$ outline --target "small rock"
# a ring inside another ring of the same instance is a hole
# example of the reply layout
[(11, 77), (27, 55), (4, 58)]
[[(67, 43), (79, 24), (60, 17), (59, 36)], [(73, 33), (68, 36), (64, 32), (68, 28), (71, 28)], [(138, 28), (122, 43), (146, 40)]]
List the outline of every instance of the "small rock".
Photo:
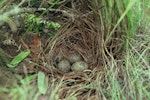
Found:
[(58, 69), (63, 72), (69, 72), (70, 70), (71, 65), (69, 61), (65, 59), (63, 60), (61, 60), (58, 64)]
[(80, 54), (76, 52), (77, 53), (70, 54), (67, 58), (70, 62), (72, 64), (78, 61), (81, 61), (82, 59), (82, 58)]
[(86, 62), (82, 61), (77, 61), (79, 62), (75, 62), (71, 67), (71, 70), (74, 71), (83, 71), (87, 69), (88, 69), (88, 64)]

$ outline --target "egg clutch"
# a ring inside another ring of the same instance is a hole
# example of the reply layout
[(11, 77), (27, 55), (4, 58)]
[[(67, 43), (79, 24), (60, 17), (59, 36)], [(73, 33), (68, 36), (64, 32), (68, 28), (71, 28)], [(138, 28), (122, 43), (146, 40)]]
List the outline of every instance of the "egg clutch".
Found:
[(65, 58), (59, 61), (57, 65), (56, 66), (56, 67), (58, 70), (66, 73), (66, 72), (75, 71), (83, 71), (87, 69), (88, 69), (88, 64), (84, 61), (82, 57), (79, 53), (75, 52), (76, 53), (73, 53), (69, 55)]

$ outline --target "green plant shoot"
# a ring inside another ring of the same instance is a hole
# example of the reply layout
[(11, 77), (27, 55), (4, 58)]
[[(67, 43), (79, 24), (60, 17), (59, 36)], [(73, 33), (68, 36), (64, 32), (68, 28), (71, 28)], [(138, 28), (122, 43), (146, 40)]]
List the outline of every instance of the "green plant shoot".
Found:
[(25, 51), (23, 51), (16, 56), (11, 62), (7, 64), (8, 67), (13, 68), (15, 67), (22, 61), (30, 54), (30, 50), (29, 49)]

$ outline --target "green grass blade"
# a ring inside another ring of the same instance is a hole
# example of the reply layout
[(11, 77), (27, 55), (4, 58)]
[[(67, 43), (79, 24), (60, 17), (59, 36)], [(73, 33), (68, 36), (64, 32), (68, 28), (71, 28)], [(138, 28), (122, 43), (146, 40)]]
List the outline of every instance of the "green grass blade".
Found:
[(138, 0), (131, 0), (127, 6), (127, 7), (125, 11), (121, 16), (114, 27), (110, 33), (107, 37), (105, 42), (107, 42), (105, 43), (109, 42), (110, 39), (113, 34), (114, 34), (115, 30), (121, 22), (125, 17), (128, 12)]
[(16, 56), (11, 62), (7, 64), (8, 67), (13, 68), (15, 67), (22, 61), (30, 54), (30, 50), (29, 49), (25, 51), (23, 51)]

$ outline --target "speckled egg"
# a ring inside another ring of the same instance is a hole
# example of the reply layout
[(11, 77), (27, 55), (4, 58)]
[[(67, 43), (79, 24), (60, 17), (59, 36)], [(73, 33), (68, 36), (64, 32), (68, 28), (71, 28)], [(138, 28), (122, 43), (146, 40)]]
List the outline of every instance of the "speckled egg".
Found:
[(69, 55), (67, 58), (70, 62), (72, 64), (78, 61), (81, 61), (82, 59), (81, 55), (79, 53), (75, 52), (75, 53)]
[(69, 72), (70, 70), (71, 65), (69, 61), (65, 59), (63, 60), (61, 60), (58, 64), (58, 69), (63, 72)]
[(86, 62), (82, 61), (77, 61), (79, 62), (75, 62), (71, 67), (71, 70), (74, 71), (83, 71), (87, 69), (88, 69), (88, 64)]

